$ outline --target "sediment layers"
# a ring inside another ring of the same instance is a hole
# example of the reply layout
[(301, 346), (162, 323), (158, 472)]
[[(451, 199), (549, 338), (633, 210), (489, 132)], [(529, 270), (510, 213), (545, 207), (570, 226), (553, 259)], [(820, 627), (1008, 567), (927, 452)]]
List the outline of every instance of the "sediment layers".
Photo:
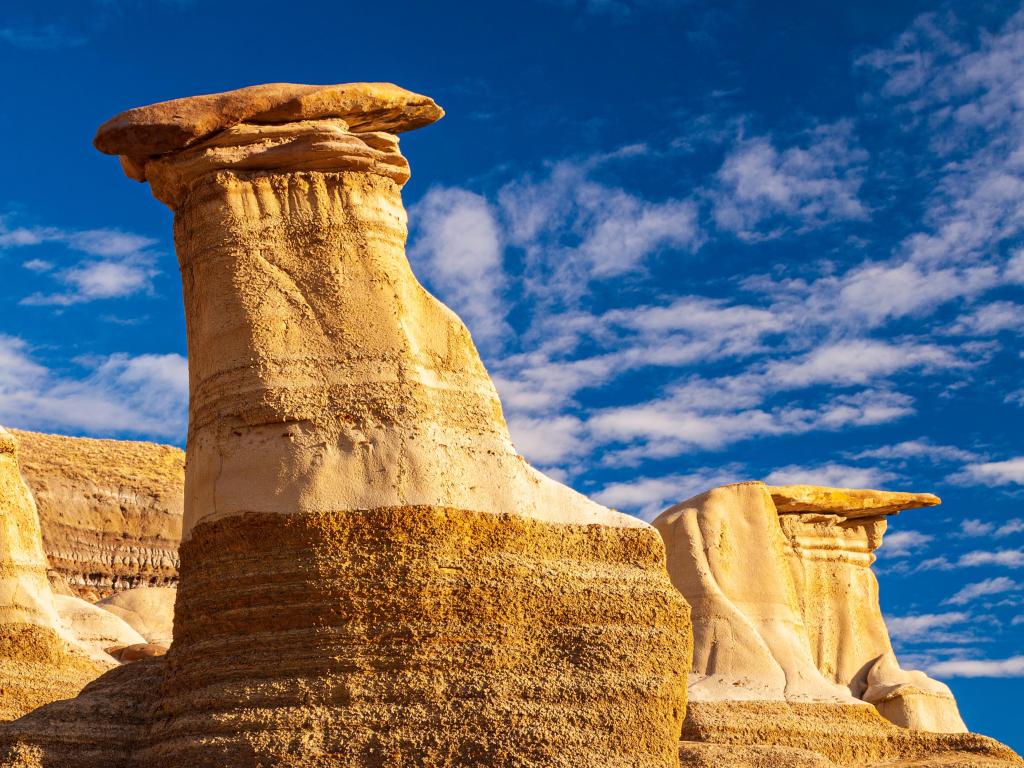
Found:
[[(1009, 748), (984, 736), (968, 733), (947, 734), (916, 731), (896, 726), (883, 718), (870, 706), (817, 703), (790, 703), (774, 701), (703, 701), (689, 703), (683, 731), (683, 746), (700, 755), (700, 748), (689, 742), (714, 744), (726, 754), (724, 747), (733, 746), (758, 748), (749, 760), (755, 756), (765, 759), (765, 766), (818, 766), (806, 753), (818, 755), (826, 761), (820, 765), (853, 766), (915, 766), (971, 768), (1024, 765), (1023, 761)], [(776, 755), (770, 750), (780, 747), (785, 749)]]
[[(156, 663), (160, 680), (136, 704), (139, 725), (81, 759), (72, 742), (34, 733), (28, 721), (0, 734), (0, 743), (81, 768), (182, 768), (186, 766), (472, 766), (676, 768), (690, 649), (688, 608), (665, 574), (663, 543), (652, 527), (599, 505), (532, 469), (512, 446), (496, 391), (462, 322), (416, 282), (405, 255), (406, 220), (399, 193), (409, 169), (391, 132), (417, 127), (443, 114), (430, 100), (392, 86), (358, 85), (291, 90), (277, 86), (134, 110), (101, 128), (97, 145), (122, 154), (124, 167), (175, 210), (175, 241), (183, 280), (190, 362), (190, 413), (181, 570), (171, 650)], [(100, 711), (84, 700), (82, 711), (58, 706), (54, 717), (88, 719)]]
[(14, 719), (43, 704), (72, 695), (114, 662), (105, 664), (90, 659), (84, 651), (74, 648), (65, 635), (46, 573), (46, 559), (42, 548), (39, 520), (32, 497), (19, 471), (17, 442), (10, 433), (0, 427), (0, 720)]
[(184, 452), (177, 448), (145, 442), (80, 438), (12, 430), (19, 443), (22, 472), (38, 504), (43, 544), (49, 563), (51, 579), (58, 589), (66, 589), (89, 601), (144, 584), (162, 586), (176, 583), (183, 503)]

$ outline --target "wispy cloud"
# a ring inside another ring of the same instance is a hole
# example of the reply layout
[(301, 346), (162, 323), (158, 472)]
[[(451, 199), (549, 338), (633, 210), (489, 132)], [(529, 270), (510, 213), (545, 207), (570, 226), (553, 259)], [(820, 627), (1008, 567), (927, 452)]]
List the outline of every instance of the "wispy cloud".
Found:
[(505, 321), (506, 305), (502, 295), (506, 284), (502, 253), (501, 235), (495, 212), (484, 197), (462, 189), (434, 187), (410, 211), (410, 216), (417, 220), (418, 236), (409, 251), (410, 260), (417, 269), (422, 265), (426, 281), (437, 288), (467, 323), (478, 341), (494, 342), (510, 331)]
[(0, 424), (33, 429), (83, 431), (90, 434), (114, 436), (132, 435), (151, 436), (178, 441), (184, 438), (187, 414), (188, 389), (187, 362), (182, 356), (175, 354), (147, 354), (135, 356), (116, 354), (78, 359), (72, 371), (56, 372), (34, 359), (27, 343), (15, 337), (0, 335)]
[(1024, 655), (1001, 659), (955, 659), (933, 663), (926, 668), (929, 675), (939, 678), (1009, 678), (1024, 677)]
[[(894, 474), (872, 467), (861, 467), (832, 463), (819, 465), (807, 466), (790, 465), (776, 469), (765, 477), (765, 482), (775, 485), (796, 484), (808, 484), (826, 486), (854, 488), (876, 488), (896, 478)], [(891, 535), (886, 541), (892, 545)]]
[(971, 620), (971, 614), (964, 612), (947, 612), (900, 616), (885, 616), (885, 623), (890, 635), (894, 640), (906, 643), (929, 642), (933, 641), (937, 630), (945, 630), (951, 627), (963, 624)]
[(780, 151), (768, 137), (755, 137), (741, 140), (727, 156), (718, 174), (712, 195), (714, 220), (718, 227), (748, 241), (773, 239), (792, 231), (803, 232), (840, 221), (865, 219), (868, 214), (858, 195), (867, 154), (858, 147), (852, 136), (852, 123), (845, 121), (836, 124), (820, 126), (808, 132), (805, 142)]
[(1017, 518), (1012, 519), (1000, 524), (971, 518), (961, 521), (961, 530), (964, 535), (975, 537), (984, 537), (991, 536), (995, 538), (1004, 538), (1024, 531), (1024, 520)]
[(39, 26), (6, 26), (0, 27), (0, 42), (5, 43), (20, 49), (34, 51), (48, 51), (79, 46), (87, 42), (87, 36), (58, 25), (48, 24)]
[(115, 229), (67, 230), (51, 227), (23, 227), (9, 228), (0, 218), (0, 250), (59, 243), (70, 251), (86, 255), (71, 266), (57, 268), (50, 260), (30, 259), (23, 263), (26, 268), (48, 275), (63, 286), (63, 290), (49, 293), (37, 292), (23, 299), (21, 304), (67, 306), (102, 299), (120, 298), (153, 291), (153, 280), (159, 273), (155, 265), (157, 255), (149, 249), (157, 242), (147, 237)]
[(907, 557), (917, 553), (935, 539), (933, 536), (912, 530), (904, 530), (888, 533), (884, 538), (882, 552), (888, 558), (896, 558)]
[(650, 521), (667, 508), (712, 488), (745, 479), (742, 466), (735, 464), (720, 468), (705, 468), (682, 474), (671, 474), (658, 477), (645, 477), (623, 482), (610, 483), (593, 495), (596, 500), (609, 506), (631, 512), (645, 520)]
[(951, 482), (967, 485), (982, 485), (992, 487), (1011, 485), (1024, 485), (1024, 457), (1015, 457), (1010, 459), (999, 461), (975, 463), (968, 464), (959, 472), (950, 477)]
[(944, 601), (944, 604), (955, 605), (968, 605), (979, 598), (1001, 594), (1020, 589), (1020, 585), (1007, 577), (999, 576), (966, 585), (956, 593)]

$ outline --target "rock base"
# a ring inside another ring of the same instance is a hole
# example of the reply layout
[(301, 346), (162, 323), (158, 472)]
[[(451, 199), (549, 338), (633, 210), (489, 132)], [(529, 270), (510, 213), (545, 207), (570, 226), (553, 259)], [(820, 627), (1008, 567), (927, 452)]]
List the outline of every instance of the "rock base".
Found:
[(732, 701), (728, 702), (693, 702), (689, 704), (683, 730), (684, 752), (693, 755), (692, 765), (712, 764), (701, 761), (735, 748), (738, 762), (716, 762), (724, 768), (754, 767), (762, 765), (803, 767), (822, 766), (955, 766), (962, 768), (997, 766), (1024, 766), (1024, 762), (1009, 748), (992, 739), (972, 733), (945, 734), (913, 731), (895, 726), (883, 718), (869, 705), (790, 703), (771, 701)]
[[(43, 763), (79, 768), (229, 768), (233, 766), (532, 766), (550, 768), (673, 768), (685, 704), (685, 679), (690, 653), (688, 610), (664, 576), (662, 543), (651, 529), (555, 524), (517, 517), (428, 506), (300, 515), (250, 514), (199, 524), (182, 548), (183, 571), (175, 618), (175, 642), (166, 658), (131, 665), (135, 676), (160, 668), (131, 714), (117, 722), (139, 722), (133, 733), (122, 732), (103, 750), (81, 751), (75, 739), (53, 742), (53, 733), (71, 722), (77, 732), (99, 711), (88, 696), (42, 709), (0, 732), (0, 744), (23, 751), (42, 750)], [(123, 670), (115, 670), (86, 690), (95, 695), (106, 685), (125, 685)]]

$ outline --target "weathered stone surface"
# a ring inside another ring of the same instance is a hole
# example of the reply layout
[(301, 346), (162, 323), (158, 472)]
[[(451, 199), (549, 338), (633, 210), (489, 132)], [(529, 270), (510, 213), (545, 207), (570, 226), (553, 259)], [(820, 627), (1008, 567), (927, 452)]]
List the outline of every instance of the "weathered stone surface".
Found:
[[(795, 766), (853, 766), (857, 768), (905, 766), (987, 768), (1024, 765), (1023, 761), (1009, 748), (987, 737), (969, 733), (931, 733), (901, 728), (883, 719), (873, 707), (825, 703), (795, 703), (764, 701), (708, 701), (690, 703), (683, 731), (684, 748), (691, 742), (741, 748), (738, 753), (748, 762), (760, 752), (767, 752), (779, 760), (764, 765)], [(806, 751), (824, 757), (824, 764), (806, 763)], [(745, 751), (752, 746), (760, 747), (753, 755)], [(733, 763), (725, 761), (720, 766), (734, 768)], [(795, 756), (790, 750), (801, 750)], [(773, 754), (780, 747), (786, 750)]]
[[(771, 752), (779, 747), (809, 750), (838, 765), (953, 765), (1016, 764), (1011, 751), (991, 740), (967, 733), (948, 687), (919, 673), (899, 669), (879, 607), (877, 582), (870, 568), (885, 531), (885, 514), (939, 500), (927, 495), (791, 486), (780, 492), (757, 481), (716, 488), (666, 510), (654, 523), (665, 539), (671, 579), (691, 604), (694, 627), (694, 655), (684, 739), (709, 744), (745, 745), (739, 764), (811, 765), (804, 756)], [(699, 765), (720, 753), (697, 745), (685, 746)], [(773, 500), (777, 496), (788, 511), (781, 514)], [(878, 711), (890, 717), (901, 729), (880, 717)]]
[(163, 586), (176, 582), (183, 504), (184, 452), (177, 448), (143, 442), (70, 437), (12, 430), (19, 443), (22, 471), (38, 505), (44, 547), (55, 586), (63, 583), (77, 596), (90, 600), (144, 584)]
[(110, 661), (108, 649), (112, 648), (144, 643), (146, 639), (119, 617), (95, 605), (76, 597), (57, 595), (55, 601), (61, 621), (80, 645), (85, 647), (91, 656), (99, 662)]
[(779, 513), (812, 513), (839, 514), (848, 519), (893, 514), (909, 509), (938, 505), (941, 501), (937, 496), (927, 493), (892, 492), (864, 489), (835, 488), (807, 485), (787, 485), (783, 486), (768, 486), (768, 490)]
[(172, 640), (173, 628), (174, 606), (177, 590), (171, 587), (140, 587), (130, 590), (119, 592), (98, 602), (99, 607), (119, 617), (145, 638), (147, 643), (169, 646)]
[[(183, 544), (173, 646), (155, 665), (150, 691), (135, 698), (133, 727), (76, 741), (108, 679), (127, 686), (129, 678), (113, 673), (95, 683), (81, 706), (52, 706), (0, 733), (0, 744), (42, 753), (73, 768), (189, 768), (265, 765), (384, 765), (675, 768), (684, 708), (690, 637), (686, 605), (665, 574), (663, 543), (651, 526), (598, 505), (530, 468), (511, 443), (496, 391), (460, 319), (419, 286), (404, 254), (406, 231), (396, 139), (379, 132), (374, 114), (315, 115), (289, 112), (298, 123), (268, 129), (249, 120), (180, 151), (135, 164), (173, 207), (189, 334), (191, 396)], [(130, 128), (114, 151), (136, 152)]]
[(93, 661), (80, 649), (72, 646), (65, 634), (46, 574), (46, 561), (42, 547), (39, 520), (32, 497), (19, 471), (17, 443), (9, 432), (0, 427), (0, 720), (10, 720), (51, 701), (71, 696), (112, 664)]
[(352, 83), (322, 86), (276, 83), (259, 85), (222, 93), (176, 99), (126, 111), (110, 119), (97, 132), (94, 143), (101, 152), (128, 157), (130, 162), (142, 166), (147, 158), (183, 149), (202, 139), (243, 123), (263, 125), (298, 123), (305, 121), (331, 119), (339, 121), (352, 133), (398, 133), (422, 127), (442, 118), (444, 111), (431, 99), (388, 83)]
[(815, 663), (797, 591), (793, 585), (788, 558), (789, 544), (779, 525), (779, 518), (764, 484), (755, 482), (718, 487), (669, 509), (654, 521), (667, 546), (669, 576), (690, 604), (694, 631), (694, 656), (688, 689), (691, 701), (751, 699), (856, 703), (849, 690), (822, 676)]

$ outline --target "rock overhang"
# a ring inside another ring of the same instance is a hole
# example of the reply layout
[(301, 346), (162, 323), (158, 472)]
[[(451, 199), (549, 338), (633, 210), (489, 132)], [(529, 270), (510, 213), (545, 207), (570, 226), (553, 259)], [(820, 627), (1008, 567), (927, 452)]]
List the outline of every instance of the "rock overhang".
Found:
[(407, 90), (391, 83), (374, 82), (327, 85), (309, 85), (285, 83), (262, 84), (219, 93), (180, 98), (126, 110), (106, 121), (98, 130), (93, 143), (100, 152), (134, 158), (149, 157), (183, 149), (239, 123), (276, 124), (333, 118), (344, 120), (352, 133), (388, 132), (399, 133), (423, 127), (443, 117), (444, 111), (430, 98)]

